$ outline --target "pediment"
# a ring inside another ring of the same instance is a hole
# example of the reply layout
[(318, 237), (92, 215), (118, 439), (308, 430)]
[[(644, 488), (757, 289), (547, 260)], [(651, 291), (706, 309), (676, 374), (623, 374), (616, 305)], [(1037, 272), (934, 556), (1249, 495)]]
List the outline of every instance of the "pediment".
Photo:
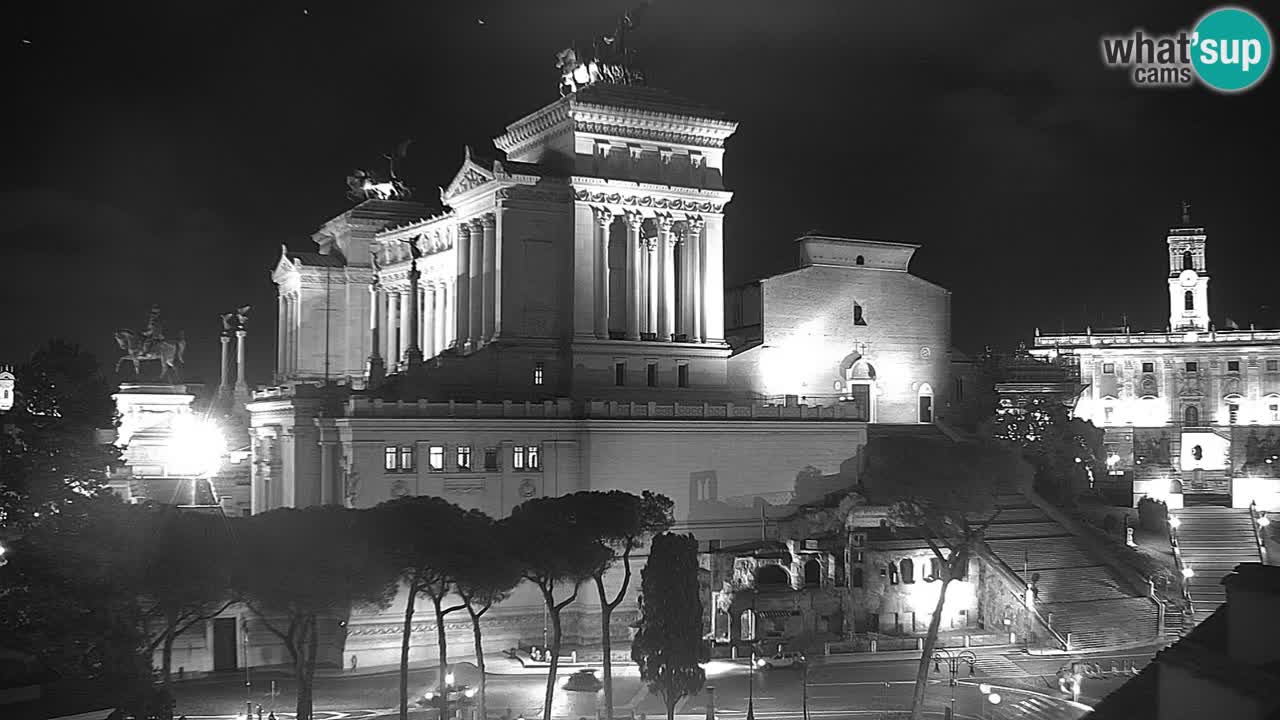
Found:
[(469, 147), (465, 149), (464, 161), (449, 185), (441, 191), (441, 201), (448, 206), (450, 200), (486, 183), (494, 181), (495, 176), (492, 168), (488, 168), (481, 164), (473, 155)]
[(278, 260), (276, 265), (272, 272), (272, 278), (275, 283), (280, 284), (290, 277), (299, 273), (294, 262), (289, 256), (287, 246), (282, 244), (281, 247), (281, 255)]

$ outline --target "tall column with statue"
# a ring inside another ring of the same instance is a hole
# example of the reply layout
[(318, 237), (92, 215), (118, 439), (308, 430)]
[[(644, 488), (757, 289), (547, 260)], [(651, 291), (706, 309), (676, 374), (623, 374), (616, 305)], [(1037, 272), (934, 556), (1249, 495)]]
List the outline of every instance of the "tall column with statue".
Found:
[(404, 240), (410, 249), (409, 280), (409, 286), (408, 293), (405, 299), (407, 311), (405, 321), (407, 333), (404, 361), (406, 367), (412, 369), (420, 366), (423, 361), (423, 354), (419, 344), (420, 319), (419, 318), (421, 295), (419, 286), (420, 274), (417, 264), (422, 255), (415, 240)]
[(373, 273), (369, 287), (370, 295), (370, 345), (371, 349), (366, 368), (366, 386), (372, 388), (380, 385), (385, 376), (385, 366), (380, 350), (381, 341), (380, 332), (380, 318), (383, 313), (380, 288), (380, 268), (375, 251), (372, 257)]
[(626, 244), (626, 305), (627, 311), (626, 340), (640, 340), (640, 311), (642, 299), (640, 264), (640, 235), (643, 218), (639, 213), (629, 212), (626, 216), (627, 239)]
[(663, 216), (658, 219), (659, 230), (660, 280), (661, 292), (659, 300), (659, 317), (658, 340), (665, 342), (670, 342), (675, 331), (675, 266), (674, 262), (676, 237), (673, 232), (674, 220), (669, 216)]

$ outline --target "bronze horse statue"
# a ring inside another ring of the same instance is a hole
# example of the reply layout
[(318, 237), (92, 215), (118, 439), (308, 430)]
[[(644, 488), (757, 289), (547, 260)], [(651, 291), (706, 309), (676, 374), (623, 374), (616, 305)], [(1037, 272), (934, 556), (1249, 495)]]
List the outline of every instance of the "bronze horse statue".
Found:
[(177, 383), (180, 379), (178, 366), (182, 364), (186, 343), (185, 339), (181, 336), (176, 340), (160, 340), (155, 342), (153, 348), (147, 348), (144, 340), (140, 334), (132, 330), (125, 329), (116, 331), (114, 335), (116, 342), (125, 353), (117, 362), (116, 372), (119, 373), (121, 365), (126, 361), (131, 361), (135, 370), (135, 377), (140, 376), (140, 362), (155, 360), (161, 363), (161, 380), (167, 379)]

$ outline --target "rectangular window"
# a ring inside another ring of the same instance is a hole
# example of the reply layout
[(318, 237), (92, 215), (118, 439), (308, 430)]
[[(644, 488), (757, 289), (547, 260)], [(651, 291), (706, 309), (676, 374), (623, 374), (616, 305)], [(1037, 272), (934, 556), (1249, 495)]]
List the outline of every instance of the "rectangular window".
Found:
[(626, 378), (626, 367), (625, 362), (617, 362), (614, 367), (615, 377), (615, 386), (624, 386)]
[(540, 446), (536, 445), (526, 446), (526, 461), (527, 469), (533, 471), (541, 470)]
[(442, 472), (445, 468), (445, 450), (444, 446), (431, 446), (429, 449), (429, 469), (434, 472)]
[(1185, 363), (1185, 368), (1186, 372), (1198, 372), (1198, 363), (1194, 361), (1189, 361)]
[(1109, 423), (1112, 421), (1113, 413), (1115, 408), (1109, 407), (1104, 407), (1104, 422)]
[(458, 446), (456, 456), (456, 462), (458, 470), (471, 470), (472, 466), (472, 448), (469, 446)]
[(397, 471), (398, 466), (398, 449), (394, 446), (386, 446), (384, 450), (384, 470), (391, 472)]
[(682, 364), (677, 366), (677, 381), (678, 387), (685, 388), (689, 387), (689, 366), (686, 364)]
[(657, 364), (652, 362), (647, 364), (646, 369), (646, 373), (647, 385), (650, 387), (657, 387)]
[(1103, 363), (1103, 374), (1114, 374), (1114, 363)]
[(963, 380), (960, 378), (954, 378), (954, 398), (958, 403), (964, 400), (963, 384)]
[(513, 459), (512, 466), (514, 470), (523, 470), (525, 466), (525, 446), (513, 446)]
[(1232, 403), (1227, 404), (1229, 424), (1237, 424), (1239, 412), (1239, 405)]
[(1227, 368), (1228, 372), (1240, 372), (1240, 362), (1237, 360), (1231, 360), (1227, 362)]
[(513, 446), (513, 469), (525, 471), (536, 471), (540, 470), (540, 457), (539, 446), (533, 445), (529, 446)]
[(1270, 372), (1275, 372), (1280, 370), (1280, 360), (1266, 360), (1266, 370)]
[(399, 449), (399, 471), (410, 472), (415, 469), (415, 448), (412, 446), (401, 446)]
[(534, 385), (540, 386), (544, 384), (544, 372), (545, 366), (543, 362), (539, 361), (534, 363), (533, 382)]
[(1268, 407), (1269, 417), (1271, 422), (1280, 422), (1280, 404), (1270, 404)]
[(495, 471), (499, 469), (498, 456), (498, 448), (486, 448), (484, 452), (484, 469), (487, 471)]
[(1154, 362), (1142, 362), (1142, 373), (1153, 373), (1155, 365)]

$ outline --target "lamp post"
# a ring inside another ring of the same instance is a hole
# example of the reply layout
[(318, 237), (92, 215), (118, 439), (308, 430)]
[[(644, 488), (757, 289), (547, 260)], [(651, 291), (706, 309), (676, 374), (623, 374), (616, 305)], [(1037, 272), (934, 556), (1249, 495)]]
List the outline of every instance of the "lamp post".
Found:
[(444, 676), (444, 681), (440, 691), (427, 691), (420, 704), (439, 708), (439, 719), (443, 720), (450, 715), (451, 711), (459, 709), (463, 705), (476, 697), (477, 689), (463, 683), (456, 682), (455, 674), (451, 671), (447, 671)]
[(935, 652), (932, 656), (935, 672), (940, 672), (942, 664), (945, 663), (949, 672), (949, 683), (951, 690), (950, 706), (946, 715), (947, 719), (953, 718), (955, 713), (955, 690), (960, 669), (963, 664), (967, 664), (969, 668), (969, 675), (972, 676), (977, 658), (975, 654), (967, 650), (957, 653), (953, 653), (945, 648)]
[(756, 602), (757, 596), (753, 588), (751, 610), (751, 641), (749, 659), (748, 706), (747, 712), (745, 720), (755, 720), (754, 709), (754, 677), (756, 662)]

